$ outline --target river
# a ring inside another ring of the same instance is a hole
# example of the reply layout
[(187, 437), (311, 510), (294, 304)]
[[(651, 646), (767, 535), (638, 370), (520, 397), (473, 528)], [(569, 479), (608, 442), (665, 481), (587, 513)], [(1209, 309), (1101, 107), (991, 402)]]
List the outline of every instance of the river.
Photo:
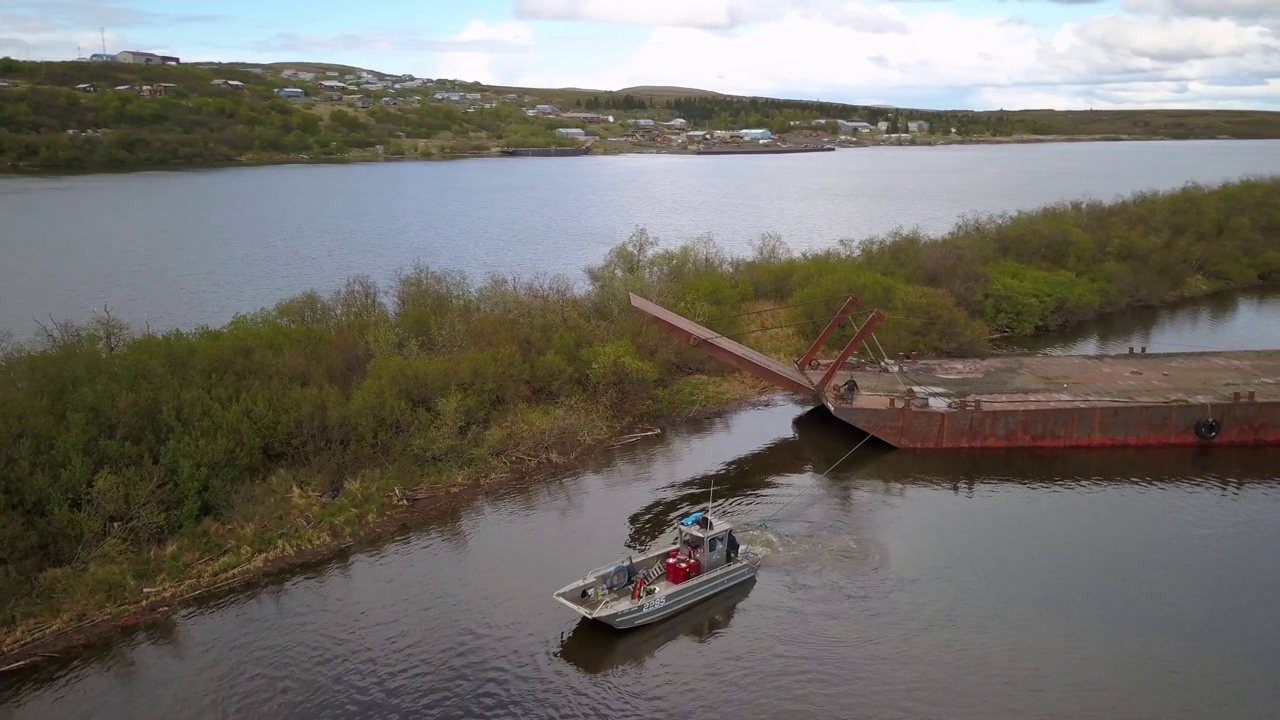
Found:
[(107, 305), (118, 317), (157, 330), (222, 324), (237, 313), (255, 310), (307, 289), (329, 291), (357, 273), (385, 282), (417, 262), (482, 278), (485, 274), (563, 273), (575, 278), (641, 225), (668, 245), (709, 233), (735, 254), (764, 232), (777, 232), (796, 249), (824, 247), (843, 237), (861, 238), (903, 226), (943, 233), (963, 214), (1028, 209), (1070, 198), (1110, 199), (1140, 190), (1173, 188), (1190, 181), (1214, 183), (1247, 175), (1280, 173), (1280, 141), (1200, 141), (865, 148), (815, 154), (709, 157), (648, 155), (572, 158), (500, 158), (456, 161), (284, 166), (77, 176), (0, 178), (0, 329), (25, 340), (50, 316), (81, 320)]
[[(114, 642), (68, 661), (0, 679), (2, 720), (245, 718), (848, 718), (1141, 718), (1270, 717), (1280, 705), (1280, 624), (1274, 620), (1280, 588), (1280, 483), (1273, 449), (1080, 450), (911, 453), (865, 445), (824, 477), (855, 441), (850, 428), (781, 397), (765, 405), (686, 423), (667, 434), (599, 454), (579, 470), (538, 486), (507, 490), (389, 543), (173, 616), (153, 627), (123, 631)], [(714, 482), (717, 511), (743, 524), (742, 540), (765, 556), (756, 583), (654, 627), (619, 636), (579, 622), (549, 594), (585, 570), (669, 538), (672, 520), (706, 500)], [(1045, 341), (1047, 352), (1184, 341), (1222, 347), (1251, 335), (1280, 341), (1280, 294), (1240, 293), (1196, 301), (1161, 315), (1133, 313)]]

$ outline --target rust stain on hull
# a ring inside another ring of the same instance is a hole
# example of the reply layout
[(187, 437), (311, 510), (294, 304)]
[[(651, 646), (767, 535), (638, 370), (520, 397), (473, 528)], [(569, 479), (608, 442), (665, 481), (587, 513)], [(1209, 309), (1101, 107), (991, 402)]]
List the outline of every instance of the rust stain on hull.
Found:
[[(843, 360), (881, 316), (876, 312), (832, 363), (813, 362), (818, 346), (832, 328), (791, 367), (634, 295), (632, 304), (670, 332), (718, 358), (790, 392), (816, 396), (836, 417), (896, 447), (914, 449), (1115, 447), (1280, 444), (1280, 350), (1096, 356), (1012, 356), (956, 360), (894, 361), (886, 358), (849, 369)], [(837, 316), (842, 323), (852, 306), (848, 301)]]
[[(1121, 447), (1220, 445), (1280, 445), (1280, 402), (1227, 403), (1210, 406), (1188, 405), (1177, 407), (1139, 405), (1116, 408), (1054, 408), (1035, 410), (997, 410), (943, 411), (896, 409), (867, 409), (826, 403), (836, 417), (896, 447), (914, 449)], [(1196, 424), (1212, 417), (1221, 427), (1216, 437), (1205, 439), (1196, 434)]]
[(1280, 351), (1241, 352), (1113, 355), (1109, 356), (1011, 356), (977, 359), (888, 363), (840, 373), (839, 378), (855, 380), (859, 392), (851, 395), (832, 390), (824, 394), (823, 402), (837, 417), (899, 448), (1076, 447), (1169, 446), (1210, 444), (1253, 445), (1280, 443)]

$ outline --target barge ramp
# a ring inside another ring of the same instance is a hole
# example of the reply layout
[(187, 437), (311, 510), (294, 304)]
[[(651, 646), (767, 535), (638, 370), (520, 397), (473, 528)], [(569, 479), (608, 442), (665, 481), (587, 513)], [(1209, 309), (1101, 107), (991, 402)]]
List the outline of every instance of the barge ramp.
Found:
[(814, 397), (839, 419), (897, 448), (921, 449), (1048, 447), (1119, 447), (1280, 444), (1280, 350), (1077, 356), (1014, 355), (967, 359), (852, 358), (884, 316), (873, 310), (834, 360), (817, 358), (822, 345), (861, 304), (851, 295), (808, 350), (788, 365), (633, 294), (632, 305), (669, 333), (696, 348), (787, 391)]

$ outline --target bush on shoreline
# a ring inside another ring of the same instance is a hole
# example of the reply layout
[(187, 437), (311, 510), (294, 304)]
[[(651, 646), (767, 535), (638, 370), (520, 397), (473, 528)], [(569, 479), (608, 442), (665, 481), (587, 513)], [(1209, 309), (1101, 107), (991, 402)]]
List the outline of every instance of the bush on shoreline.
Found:
[[(981, 353), (991, 331), (1037, 332), (1096, 317), (1100, 313), (1211, 289), (1280, 281), (1280, 178), (1138, 195), (1114, 203), (1074, 202), (1007, 216), (967, 219), (939, 238), (908, 232), (796, 255), (777, 237), (763, 236), (748, 257), (729, 257), (709, 237), (665, 249), (641, 229), (587, 272), (589, 287), (578, 293), (565, 278), (491, 279), (477, 284), (458, 274), (418, 266), (387, 289), (357, 277), (327, 296), (310, 291), (216, 329), (142, 335), (108, 315), (47, 328), (41, 341), (26, 347), (0, 343), (0, 627), (11, 629), (47, 615), (86, 612), (139, 597), (143, 588), (239, 568), (252, 559), (349, 536), (387, 509), (392, 486), (456, 483), (566, 457), (630, 424), (713, 404), (745, 392), (725, 366), (660, 333), (630, 307), (626, 294), (633, 291), (781, 359), (798, 355), (849, 293), (886, 316), (876, 335), (885, 352)], [(847, 322), (828, 347), (847, 340), (855, 328)]]

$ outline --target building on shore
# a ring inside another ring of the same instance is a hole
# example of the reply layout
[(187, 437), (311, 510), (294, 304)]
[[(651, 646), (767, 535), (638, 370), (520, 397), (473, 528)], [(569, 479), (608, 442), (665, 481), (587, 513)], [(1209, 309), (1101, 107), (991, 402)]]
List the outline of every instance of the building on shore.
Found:
[[(160, 55), (155, 53), (140, 51), (122, 51), (114, 55), (114, 61), (129, 64), (154, 65), (180, 65), (180, 58), (174, 56)], [(96, 54), (89, 57), (91, 61), (101, 54)]]
[(837, 120), (836, 122), (840, 134), (845, 135), (852, 135), (856, 133), (863, 133), (870, 132), (873, 128), (872, 124), (859, 120)]

